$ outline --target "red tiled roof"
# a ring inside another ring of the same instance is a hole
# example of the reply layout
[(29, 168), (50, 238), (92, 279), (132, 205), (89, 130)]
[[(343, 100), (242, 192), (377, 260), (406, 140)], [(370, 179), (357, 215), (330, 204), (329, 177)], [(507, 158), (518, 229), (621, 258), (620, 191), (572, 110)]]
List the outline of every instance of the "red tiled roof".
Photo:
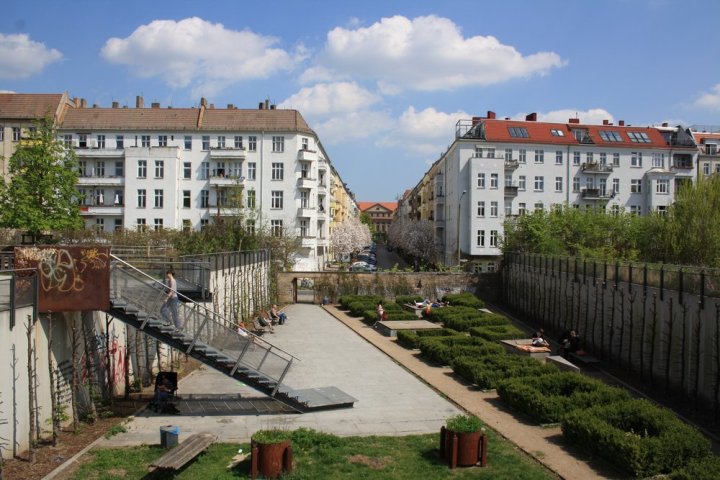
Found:
[(63, 94), (33, 94), (11, 93), (0, 93), (0, 118), (17, 119), (34, 119), (49, 115), (54, 117), (60, 105), (63, 98)]
[(698, 145), (702, 143), (705, 139), (720, 140), (720, 133), (695, 132), (692, 132), (693, 136), (695, 140)]
[[(671, 148), (667, 143), (663, 135), (655, 127), (642, 127), (611, 125), (592, 125), (569, 123), (553, 123), (529, 121), (501, 120), (495, 119), (482, 119), (486, 141), (496, 142), (563, 145), (587, 145), (577, 140), (573, 134), (573, 130), (580, 129), (586, 130), (593, 143), (588, 145), (601, 145), (609, 147), (638, 148)], [(628, 132), (642, 132), (646, 134), (650, 141), (646, 143), (632, 142), (628, 136)], [(622, 141), (618, 142), (604, 141), (600, 135), (600, 131), (615, 132), (619, 133)], [(510, 136), (509, 127), (521, 127), (526, 129), (528, 133), (528, 138)], [(555, 136), (550, 132), (554, 129), (563, 132), (563, 136)]]
[(377, 205), (381, 206), (389, 211), (394, 212), (397, 207), (397, 202), (358, 202), (358, 208), (363, 212)]

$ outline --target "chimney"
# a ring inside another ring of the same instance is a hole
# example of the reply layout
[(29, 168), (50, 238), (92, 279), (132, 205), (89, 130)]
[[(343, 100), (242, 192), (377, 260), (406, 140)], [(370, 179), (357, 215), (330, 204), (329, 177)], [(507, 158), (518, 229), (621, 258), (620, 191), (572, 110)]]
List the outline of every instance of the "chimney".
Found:
[(270, 109), (273, 110), (277, 109), (276, 108), (276, 106), (277, 105), (274, 104), (270, 105)]
[(200, 103), (201, 107), (206, 107), (206, 109), (208, 104), (205, 97), (201, 97)]
[(618, 125), (621, 126), (625, 126), (625, 121), (623, 120), (619, 120)]
[(97, 108), (100, 106), (96, 103), (94, 103), (92, 108)]
[(474, 126), (480, 123), (482, 119), (482, 117), (475, 116), (473, 117), (472, 118), (472, 125)]
[(668, 122), (663, 122), (662, 125), (662, 127), (667, 127), (669, 126)]
[(72, 101), (72, 102), (75, 107), (79, 107), (79, 101), (78, 97), (74, 97)]
[(259, 110), (263, 110), (264, 108), (264, 102), (259, 102), (259, 107), (258, 105)]
[(603, 125), (607, 126), (608, 124), (609, 126), (609, 120), (605, 119), (603, 121)]
[(487, 113), (487, 119), (495, 119), (496, 117), (496, 113), (488, 110)]
[(83, 108), (87, 108), (87, 100), (83, 98), (81, 98), (80, 101), (80, 107)]
[(116, 108), (115, 109), (119, 108), (119, 102), (117, 101), (113, 101), (112, 104), (112, 108)]
[(570, 118), (568, 122), (571, 124), (580, 124), (580, 119), (576, 118)]
[(136, 96), (136, 108), (144, 108), (144, 100), (142, 96)]
[(537, 113), (534, 113), (534, 112), (527, 115), (525, 120), (528, 121), (537, 121)]
[(155, 102), (151, 103), (151, 108), (155, 109), (159, 109), (160, 107), (160, 103), (158, 102)]
[(232, 103), (228, 103), (230, 104), (227, 104), (227, 110), (232, 110), (234, 109), (234, 105)]
[(512, 119), (510, 117), (506, 117), (505, 116), (504, 120), (508, 121)]
[(210, 104), (209, 107), (209, 109), (215, 109), (215, 105), (214, 104)]
[(264, 107), (266, 110), (269, 109), (269, 99), (266, 99), (265, 102), (265, 107)]

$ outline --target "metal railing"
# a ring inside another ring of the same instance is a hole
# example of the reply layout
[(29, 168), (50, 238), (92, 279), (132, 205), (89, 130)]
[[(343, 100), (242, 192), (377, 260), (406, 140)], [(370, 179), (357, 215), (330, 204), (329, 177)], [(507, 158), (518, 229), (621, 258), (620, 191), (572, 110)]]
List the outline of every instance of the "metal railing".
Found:
[[(192, 340), (186, 350), (188, 354), (195, 350), (201, 351), (206, 346), (232, 359), (234, 366), (229, 375), (233, 375), (241, 367), (253, 370), (277, 382), (279, 386), (296, 357), (253, 334), (234, 322), (179, 293), (178, 315), (182, 332)], [(139, 310), (147, 313), (147, 317), (143, 319), (140, 329), (145, 329), (152, 318), (159, 320), (172, 321), (171, 318), (164, 319), (161, 311), (168, 289), (163, 283), (112, 254), (113, 261), (111, 269), (111, 299), (120, 299)]]
[(0, 311), (10, 311), (10, 329), (14, 328), (16, 309), (22, 307), (33, 306), (34, 311), (32, 316), (36, 316), (38, 305), (38, 277), (36, 269), (9, 269), (0, 271)]

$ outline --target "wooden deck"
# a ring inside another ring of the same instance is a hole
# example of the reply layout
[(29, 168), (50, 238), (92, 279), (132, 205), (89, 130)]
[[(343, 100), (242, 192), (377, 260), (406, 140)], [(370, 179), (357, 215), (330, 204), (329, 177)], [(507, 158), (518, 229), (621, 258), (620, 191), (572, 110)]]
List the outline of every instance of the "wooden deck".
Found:
[(203, 451), (209, 447), (218, 438), (213, 434), (203, 433), (191, 435), (183, 442), (153, 462), (150, 466), (159, 469), (166, 469), (179, 470), (186, 464), (192, 460)]

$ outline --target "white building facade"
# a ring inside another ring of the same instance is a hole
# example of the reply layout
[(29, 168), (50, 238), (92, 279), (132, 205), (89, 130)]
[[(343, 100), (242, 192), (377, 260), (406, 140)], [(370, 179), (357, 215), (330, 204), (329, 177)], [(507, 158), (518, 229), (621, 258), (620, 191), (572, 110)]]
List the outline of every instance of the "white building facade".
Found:
[(567, 204), (579, 208), (600, 208), (611, 212), (623, 210), (641, 215), (655, 211), (664, 212), (672, 202), (679, 183), (696, 179), (698, 150), (690, 133), (678, 127), (633, 127), (620, 124), (585, 125), (574, 119), (562, 124), (537, 122), (533, 113), (524, 121), (498, 120), (492, 111), (486, 116), (458, 122), (455, 142), (430, 170), (434, 177), (422, 182), (414, 189), (416, 218), (427, 216), (436, 222), (436, 245), (446, 264), (457, 264), (461, 258), (471, 259), (477, 271), (493, 270), (501, 253), (500, 246), (504, 233), (503, 223), (509, 218), (540, 209), (546, 210)]

